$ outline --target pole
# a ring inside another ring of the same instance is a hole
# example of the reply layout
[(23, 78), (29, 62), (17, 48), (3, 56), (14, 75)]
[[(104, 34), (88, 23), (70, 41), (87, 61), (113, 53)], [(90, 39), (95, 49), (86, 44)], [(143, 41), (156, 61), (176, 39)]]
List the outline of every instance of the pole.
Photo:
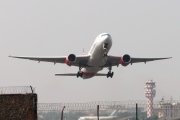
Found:
[(64, 106), (61, 112), (61, 120), (63, 120), (63, 112), (65, 108), (65, 106)]
[(30, 86), (32, 93), (35, 91), (33, 89), (32, 86)]
[(138, 120), (138, 104), (136, 102), (136, 120)]
[(99, 105), (97, 105), (97, 120), (99, 120)]

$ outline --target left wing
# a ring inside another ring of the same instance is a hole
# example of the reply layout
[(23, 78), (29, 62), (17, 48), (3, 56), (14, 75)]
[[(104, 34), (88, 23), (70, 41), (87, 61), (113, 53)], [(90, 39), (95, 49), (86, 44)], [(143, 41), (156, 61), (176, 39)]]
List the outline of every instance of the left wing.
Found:
[[(171, 57), (166, 57), (164, 58), (130, 58), (132, 59), (128, 62), (131, 64), (135, 63), (144, 62), (144, 63), (157, 60), (161, 60), (173, 58)], [(107, 62), (106, 63), (104, 67), (109, 67), (110, 65), (113, 66), (118, 66), (120, 63), (121, 65), (120, 60), (120, 59), (124, 58), (120, 56), (108, 56)]]
[[(55, 64), (58, 63), (65, 63), (66, 59), (67, 56), (63, 56), (49, 57), (37, 57), (23, 56), (9, 56), (9, 57), (22, 59), (26, 59), (40, 62), (42, 61), (45, 62), (51, 62)], [(73, 66), (77, 66), (81, 65), (82, 66), (87, 66), (88, 58), (89, 60), (89, 55), (78, 55), (77, 57), (76, 55), (76, 60), (74, 64), (71, 65)]]

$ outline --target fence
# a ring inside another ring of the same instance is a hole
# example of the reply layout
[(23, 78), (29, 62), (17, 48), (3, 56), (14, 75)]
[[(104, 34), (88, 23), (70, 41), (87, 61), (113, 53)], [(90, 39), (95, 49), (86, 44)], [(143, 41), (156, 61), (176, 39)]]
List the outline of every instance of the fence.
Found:
[[(56, 120), (60, 119), (61, 114), (60, 116), (61, 109), (62, 111), (63, 106), (65, 106), (65, 110), (67, 114), (65, 114), (65, 118), (68, 120), (76, 120), (80, 118), (82, 116), (89, 116), (95, 115), (96, 117), (96, 109), (98, 104), (99, 106), (100, 112), (100, 116), (105, 115), (105, 116), (110, 115), (110, 113), (114, 110), (119, 110), (118, 117), (120, 120), (122, 117), (123, 116), (127, 118), (135, 118), (136, 114), (135, 115), (136, 109), (136, 102), (138, 105), (138, 117), (144, 120), (147, 116), (146, 110), (147, 106), (147, 101), (145, 100), (140, 100), (138, 101), (99, 101), (95, 102), (79, 103), (39, 103), (38, 106), (38, 111), (39, 115), (43, 116), (46, 118), (47, 115), (51, 116), (59, 116), (59, 118)], [(153, 107), (154, 109), (153, 115), (154, 113), (154, 115), (152, 119), (155, 120), (155, 118), (170, 120), (175, 120), (179, 118), (180, 118), (180, 102), (173, 100), (175, 101), (169, 100), (171, 101), (166, 101), (162, 100), (164, 101), (154, 101)], [(52, 112), (54, 111), (56, 112), (52, 115)], [(45, 113), (45, 114), (43, 113), (44, 111)]]
[(35, 89), (31, 86), (9, 86), (7, 87), (0, 87), (0, 94), (21, 94), (34, 93)]
[[(80, 103), (39, 103), (38, 106), (38, 111), (52, 111), (61, 110), (63, 106), (66, 106), (66, 111), (82, 111), (87, 110), (96, 109), (96, 106), (99, 105), (100, 107), (100, 109), (126, 109), (135, 107), (136, 103), (137, 103), (139, 107), (144, 108), (148, 107), (147, 106), (147, 101), (145, 100), (139, 100), (137, 101), (98, 101), (94, 102)], [(156, 108), (160, 108), (161, 103), (162, 105), (162, 101), (158, 101), (154, 101), (153, 107)], [(179, 101), (175, 101), (176, 100), (172, 101), (163, 101), (165, 103), (171, 104), (172, 103), (180, 103)], [(180, 106), (177, 107), (180, 108)]]
[(24, 86), (22, 87), (19, 86), (15, 87), (1, 87), (0, 90), (0, 120), (37, 120), (37, 94), (33, 93), (34, 92), (34, 88), (28, 86)]

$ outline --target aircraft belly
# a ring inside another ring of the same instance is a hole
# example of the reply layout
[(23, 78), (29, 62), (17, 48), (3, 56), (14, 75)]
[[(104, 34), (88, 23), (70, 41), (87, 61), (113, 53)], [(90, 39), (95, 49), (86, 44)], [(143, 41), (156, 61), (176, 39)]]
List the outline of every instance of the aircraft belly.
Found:
[(100, 67), (86, 67), (88, 68), (84, 68), (81, 70), (83, 73), (83, 74), (82, 78), (85, 79), (91, 78), (95, 76), (98, 71), (102, 70), (102, 68)]

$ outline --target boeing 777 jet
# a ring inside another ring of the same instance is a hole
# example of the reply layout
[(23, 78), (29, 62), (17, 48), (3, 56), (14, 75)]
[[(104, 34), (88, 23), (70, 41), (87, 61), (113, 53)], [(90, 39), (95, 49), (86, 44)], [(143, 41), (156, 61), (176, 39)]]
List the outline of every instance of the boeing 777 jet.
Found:
[[(70, 73), (56, 74), (54, 75), (61, 76), (75, 76), (80, 77), (84, 79), (90, 78), (94, 76), (104, 76), (108, 77), (106, 78), (111, 77), (112, 79), (114, 72), (112, 72), (112, 68), (113, 66), (117, 66), (118, 67), (120, 63), (122, 66), (126, 66), (130, 64), (142, 62), (146, 63), (147, 62), (157, 60), (168, 59), (172, 57), (160, 58), (134, 58), (127, 54), (126, 54), (122, 56), (112, 56), (107, 54), (112, 46), (112, 39), (110, 35), (106, 33), (104, 33), (97, 36), (88, 54), (86, 55), (80, 55), (70, 54), (67, 56), (47, 57), (39, 57), (19, 56), (8, 56), (14, 58), (27, 59), (36, 61), (40, 62), (41, 61), (47, 62), (51, 62), (55, 64), (58, 63), (64, 63), (68, 65), (69, 66), (75, 66), (79, 67), (79, 69), (77, 73)], [(108, 68), (109, 72), (105, 74), (103, 73), (97, 73), (103, 69), (104, 68)]]

